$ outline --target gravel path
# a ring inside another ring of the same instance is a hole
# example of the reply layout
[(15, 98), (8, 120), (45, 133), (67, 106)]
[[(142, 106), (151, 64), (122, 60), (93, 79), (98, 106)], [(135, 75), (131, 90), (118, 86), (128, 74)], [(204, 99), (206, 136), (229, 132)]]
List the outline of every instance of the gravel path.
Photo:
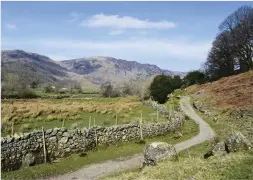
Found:
[[(140, 153), (127, 158), (118, 158), (120, 159), (106, 161), (102, 163), (93, 164), (85, 167), (77, 171), (54, 177), (48, 178), (51, 180), (93, 180), (105, 175), (127, 169), (140, 167), (141, 164), (143, 160), (143, 155), (144, 154)], [(205, 141), (213, 138), (215, 134), (211, 127), (202, 119), (198, 115), (194, 110), (190, 103), (190, 98), (188, 97), (183, 97), (180, 101), (180, 105), (185, 114), (187, 115), (196, 122), (199, 126), (199, 134), (196, 136), (190, 139), (175, 145), (175, 149), (176, 148), (178, 152)]]

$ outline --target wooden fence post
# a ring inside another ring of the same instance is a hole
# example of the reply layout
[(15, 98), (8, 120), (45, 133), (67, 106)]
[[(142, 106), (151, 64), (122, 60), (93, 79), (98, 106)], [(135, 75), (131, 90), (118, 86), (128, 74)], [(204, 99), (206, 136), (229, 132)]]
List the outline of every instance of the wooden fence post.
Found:
[(12, 128), (11, 135), (13, 138), (14, 134), (14, 122), (12, 122)]
[(91, 126), (91, 117), (90, 115), (89, 122), (89, 130)]
[(96, 126), (95, 119), (94, 117), (94, 122), (93, 126)]
[(141, 140), (143, 140), (142, 127), (142, 114), (141, 112), (140, 125), (140, 136)]
[(97, 140), (97, 136), (96, 127), (95, 129), (95, 138), (96, 148), (98, 143)]
[(65, 119), (63, 119), (62, 127), (66, 126), (65, 125)]
[(42, 127), (42, 131), (43, 145), (44, 159), (44, 163), (48, 162), (47, 161), (46, 149), (45, 138), (43, 126)]
[(157, 123), (159, 120), (159, 113), (157, 108)]
[(117, 113), (116, 115), (116, 126), (118, 124)]

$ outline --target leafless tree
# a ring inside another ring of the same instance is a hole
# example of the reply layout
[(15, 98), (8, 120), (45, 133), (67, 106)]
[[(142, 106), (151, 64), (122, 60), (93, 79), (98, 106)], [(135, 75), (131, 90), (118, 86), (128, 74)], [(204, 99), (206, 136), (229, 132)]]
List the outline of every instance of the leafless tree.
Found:
[(244, 72), (253, 69), (253, 8), (250, 6), (242, 6), (230, 15), (220, 24), (219, 29), (220, 31), (214, 40), (213, 45), (208, 55), (207, 61), (204, 66), (207, 74), (209, 76), (213, 79), (217, 79), (221, 77), (228, 76), (234, 74), (238, 72)]
[(230, 40), (231, 44), (233, 47), (233, 51), (235, 52), (240, 64), (240, 71), (243, 72), (253, 68), (253, 8), (250, 6), (243, 6), (241, 7), (231, 14), (220, 24), (219, 28), (221, 32), (228, 31), (230, 34)]

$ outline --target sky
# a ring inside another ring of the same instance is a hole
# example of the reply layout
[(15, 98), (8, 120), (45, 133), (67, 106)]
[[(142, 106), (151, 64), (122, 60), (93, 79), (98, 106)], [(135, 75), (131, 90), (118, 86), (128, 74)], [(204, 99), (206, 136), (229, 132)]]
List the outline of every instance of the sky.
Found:
[(30, 52), (41, 54), (49, 57), (54, 60), (64, 60), (84, 57), (97, 56), (106, 56), (143, 63), (154, 64), (161, 68), (176, 71), (187, 71), (199, 69), (205, 61), (214, 39), (218, 32), (218, 26), (227, 16), (238, 8), (243, 5), (253, 5), (253, 2), (79, 2), (59, 2), (1, 2), (1, 38), (2, 50), (8, 50), (19, 49)]

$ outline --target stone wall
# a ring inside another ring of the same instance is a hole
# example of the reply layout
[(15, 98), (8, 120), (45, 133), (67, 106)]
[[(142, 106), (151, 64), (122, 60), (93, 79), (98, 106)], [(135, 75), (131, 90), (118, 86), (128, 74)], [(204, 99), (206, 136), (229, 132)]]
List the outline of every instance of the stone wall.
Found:
[[(71, 154), (95, 149), (98, 144), (109, 144), (124, 141), (131, 141), (140, 139), (140, 126), (137, 124), (124, 124), (126, 125), (121, 125), (109, 127), (93, 127), (89, 129), (85, 128), (81, 129), (72, 129), (60, 128), (48, 129), (44, 131), (46, 148), (47, 162), (49, 162), (59, 158), (65, 157)], [(43, 142), (43, 132), (39, 130), (28, 133), (26, 133), (21, 136), (9, 137), (5, 137), (1, 139), (1, 171), (9, 171), (19, 169), (23, 165), (32, 165), (44, 163)], [(177, 112), (171, 121), (149, 124), (142, 124), (142, 129), (143, 137), (153, 137), (166, 134), (175, 131), (177, 127), (181, 126), (185, 118), (182, 112)], [(167, 114), (166, 107), (155, 102), (149, 102), (153, 108), (158, 110), (161, 114)]]
[(152, 108), (159, 111), (159, 113), (161, 113), (163, 115), (169, 115), (169, 112), (165, 105), (161, 104), (158, 103), (158, 102), (150, 100), (146, 100), (148, 101), (143, 101), (144, 104), (151, 105)]
[[(59, 128), (49, 129), (44, 131), (45, 137), (47, 156), (47, 160), (51, 161), (55, 159), (67, 156), (71, 154), (90, 150), (95, 148), (96, 144), (108, 144), (121, 141), (130, 141), (140, 139), (140, 130), (139, 125), (127, 124), (128, 125), (123, 125), (108, 127), (93, 127), (89, 129), (84, 128), (82, 129), (73, 129)], [(30, 165), (39, 164), (43, 163), (44, 158), (43, 151), (43, 140), (42, 131), (34, 131), (30, 133), (27, 133), (20, 137), (6, 138), (2, 138), (1, 143), (1, 171), (9, 171), (19, 169), (23, 164), (27, 164), (27, 157)], [(169, 132), (173, 131), (183, 123), (183, 119), (176, 119), (171, 122), (158, 123), (150, 124), (142, 124), (143, 133), (143, 137), (152, 137), (165, 134)]]

